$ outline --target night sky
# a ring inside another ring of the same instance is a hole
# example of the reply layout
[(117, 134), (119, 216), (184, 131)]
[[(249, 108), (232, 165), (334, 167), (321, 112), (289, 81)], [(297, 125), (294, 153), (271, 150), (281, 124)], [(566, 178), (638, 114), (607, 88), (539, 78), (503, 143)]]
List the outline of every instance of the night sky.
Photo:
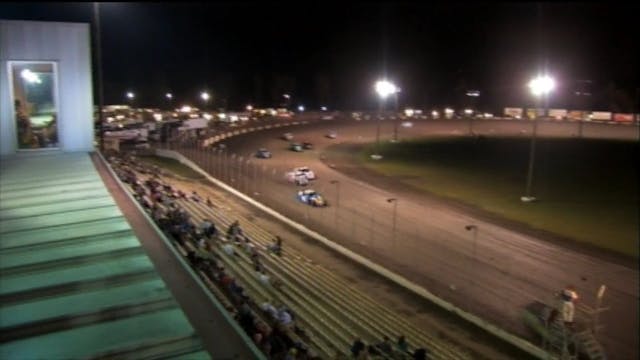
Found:
[[(487, 3), (483, 4), (441, 3), (437, 4), (364, 2), (358, 3), (327, 2), (265, 3), (105, 3), (100, 5), (105, 104), (124, 103), (126, 90), (135, 91), (137, 105), (166, 106), (165, 92), (174, 93), (174, 104), (188, 102), (197, 105), (199, 92), (206, 88), (213, 94), (215, 105), (238, 109), (249, 103), (259, 106), (277, 106), (285, 92), (292, 94), (292, 105), (303, 104), (309, 108), (325, 105), (340, 109), (375, 108), (377, 99), (372, 89), (373, 82), (384, 74), (402, 88), (399, 100), (401, 107), (469, 106), (496, 112), (503, 107), (532, 105), (534, 101), (527, 91), (526, 84), (530, 77), (546, 68), (557, 79), (559, 87), (550, 102), (555, 107), (631, 111), (638, 101), (640, 87), (637, 20), (640, 6), (620, 3)], [(0, 19), (92, 22), (92, 3), (1, 3)], [(468, 89), (481, 90), (480, 98), (475, 99), (464, 96)], [(575, 96), (575, 89), (592, 93), (588, 98)]]

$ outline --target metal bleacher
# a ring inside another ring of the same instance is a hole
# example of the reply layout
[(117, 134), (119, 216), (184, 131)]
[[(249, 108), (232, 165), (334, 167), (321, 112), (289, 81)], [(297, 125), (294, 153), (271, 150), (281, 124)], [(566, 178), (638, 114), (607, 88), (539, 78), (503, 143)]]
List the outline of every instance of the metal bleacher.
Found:
[(2, 159), (0, 166), (0, 359), (42, 359), (114, 357), (124, 359), (154, 358), (209, 359), (200, 339), (158, 273), (97, 172), (88, 153), (18, 155)]
[[(221, 232), (236, 220), (240, 221), (243, 231), (260, 251), (264, 269), (271, 279), (281, 284), (278, 288), (261, 284), (258, 280), (249, 255), (243, 250), (241, 245), (236, 245), (235, 255), (229, 256), (222, 251), (220, 241), (213, 241), (209, 243), (212, 255), (223, 261), (228, 271), (239, 279), (253, 299), (259, 303), (268, 300), (284, 304), (295, 312), (298, 325), (303, 328), (310, 341), (308, 345), (315, 349), (324, 358), (336, 358), (348, 353), (352, 340), (358, 337), (370, 344), (378, 343), (385, 335), (393, 339), (400, 334), (405, 335), (412, 349), (419, 347), (428, 347), (431, 359), (469, 359), (474, 356), (468, 350), (438, 336), (435, 332), (417, 328), (370, 297), (349, 285), (346, 281), (320, 265), (313, 263), (303, 255), (295, 250), (285, 246), (281, 257), (267, 251), (275, 236), (238, 214), (228, 211), (223, 197), (211, 195), (213, 206), (187, 198), (175, 200), (177, 204), (191, 215), (191, 218), (197, 225), (205, 219), (211, 219)], [(170, 178), (163, 178), (162, 181), (177, 186)], [(186, 244), (193, 249), (196, 244)]]

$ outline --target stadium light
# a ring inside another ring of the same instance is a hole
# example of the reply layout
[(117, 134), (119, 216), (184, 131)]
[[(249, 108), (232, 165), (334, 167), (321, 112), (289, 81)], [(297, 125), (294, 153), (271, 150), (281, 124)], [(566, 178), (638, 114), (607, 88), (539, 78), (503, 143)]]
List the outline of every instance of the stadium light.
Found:
[(375, 87), (376, 92), (377, 92), (381, 99), (385, 99), (390, 95), (394, 94), (398, 92), (398, 88), (392, 83), (386, 80), (380, 80), (376, 82)]
[(535, 78), (530, 80), (528, 87), (530, 88), (531, 92), (534, 96), (546, 95), (555, 89), (555, 80), (551, 77), (547, 75), (539, 76)]
[(305, 108), (303, 105), (299, 105), (298, 107), (298, 111), (300, 112), (304, 112)]
[(397, 211), (397, 207), (398, 199), (396, 198), (389, 198), (385, 200), (389, 203), (393, 203), (394, 204), (393, 211), (393, 224), (392, 222), (393, 243), (395, 246), (396, 232), (396, 227)]
[[(548, 95), (555, 89), (556, 83), (554, 79), (548, 75), (541, 75), (534, 78), (529, 81), (528, 86), (532, 94), (537, 97), (542, 97), (544, 104), (544, 115), (547, 115), (548, 109)], [(529, 161), (526, 186), (525, 195), (521, 197), (521, 201), (527, 203), (536, 201), (536, 199), (531, 193), (533, 175), (534, 171), (535, 157), (535, 147), (537, 135), (537, 129), (538, 117), (537, 113), (533, 121), (533, 126), (530, 146)]]
[(173, 97), (174, 96), (170, 93), (166, 93), (166, 95), (165, 95), (168, 100), (171, 100)]
[[(375, 83), (374, 88), (380, 99), (376, 133), (376, 154), (371, 155), (371, 159), (378, 160), (382, 159), (382, 155), (379, 154), (380, 134), (380, 126), (381, 116), (384, 110), (384, 103), (386, 99), (389, 95), (397, 94), (399, 90), (396, 85), (385, 79), (386, 80), (379, 80)], [(397, 138), (397, 129), (394, 134)], [(397, 96), (396, 98), (396, 109), (397, 107)]]
[(130, 91), (126, 93), (126, 97), (131, 100), (135, 98), (135, 94), (132, 92)]

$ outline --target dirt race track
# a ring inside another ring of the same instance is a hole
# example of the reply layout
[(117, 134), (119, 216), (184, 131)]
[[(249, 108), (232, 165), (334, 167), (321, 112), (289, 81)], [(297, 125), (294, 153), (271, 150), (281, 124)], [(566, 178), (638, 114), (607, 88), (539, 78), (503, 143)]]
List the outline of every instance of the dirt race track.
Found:
[[(599, 337), (611, 359), (638, 359), (639, 297), (637, 260), (624, 258), (565, 241), (551, 234), (497, 218), (462, 204), (415, 191), (387, 178), (375, 176), (332, 151), (329, 158), (327, 148), (337, 143), (350, 150), (375, 139), (376, 123), (372, 121), (332, 120), (284, 129), (265, 130), (225, 139), (226, 151), (212, 153), (206, 159), (210, 173), (278, 211), (422, 286), (442, 298), (478, 315), (507, 330), (524, 336), (527, 332), (521, 321), (522, 309), (533, 300), (550, 301), (555, 293), (571, 283), (578, 289), (581, 304), (594, 307), (597, 289), (604, 284), (607, 288), (602, 305), (611, 308), (600, 315), (600, 323), (605, 326)], [(539, 123), (538, 136), (618, 138), (638, 141), (638, 126), (564, 123)], [(284, 173), (296, 166), (310, 166), (319, 177), (310, 185), (326, 197), (330, 205), (326, 208), (313, 208), (295, 201), (295, 193), (299, 188), (284, 179)], [(409, 128), (399, 127), (399, 138), (430, 136), (469, 136), (468, 121), (448, 121), (418, 120)], [(480, 120), (472, 124), (474, 134), (530, 136), (531, 124), (523, 121)], [(299, 153), (288, 150), (288, 142), (278, 137), (290, 130), (298, 141), (308, 141), (314, 144), (314, 149)], [(387, 120), (381, 122), (381, 139), (388, 142), (393, 132), (393, 123)], [(256, 159), (253, 155), (259, 147), (265, 147), (274, 153), (272, 159)], [(330, 130), (338, 130), (338, 139), (330, 139), (324, 136)], [(477, 233), (464, 229), (469, 223), (477, 226)]]

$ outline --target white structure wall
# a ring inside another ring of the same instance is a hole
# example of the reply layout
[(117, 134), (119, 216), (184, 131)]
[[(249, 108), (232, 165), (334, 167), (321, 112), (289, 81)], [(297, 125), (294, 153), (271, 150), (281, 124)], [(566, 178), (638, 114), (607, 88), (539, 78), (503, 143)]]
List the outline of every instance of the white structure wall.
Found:
[(69, 152), (94, 150), (94, 136), (90, 30), (89, 24), (80, 23), (0, 20), (0, 155), (11, 155), (17, 152), (16, 124), (11, 89), (10, 61), (51, 61), (57, 64), (56, 92), (58, 131), (58, 151)]

